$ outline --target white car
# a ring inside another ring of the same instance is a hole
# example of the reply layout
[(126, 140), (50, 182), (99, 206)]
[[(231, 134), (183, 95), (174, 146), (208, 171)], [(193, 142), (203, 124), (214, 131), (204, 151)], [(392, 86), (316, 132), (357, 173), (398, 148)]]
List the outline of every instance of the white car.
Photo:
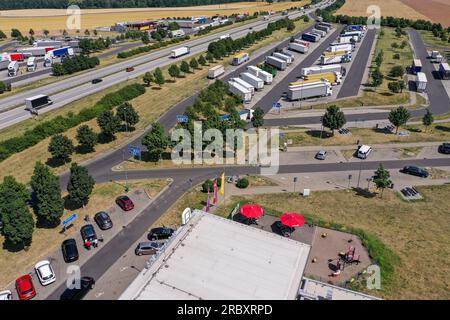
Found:
[(35, 266), (35, 270), (41, 284), (44, 286), (48, 285), (56, 281), (56, 277), (52, 267), (49, 261), (45, 260), (38, 262)]
[(0, 301), (3, 300), (12, 300), (12, 294), (10, 290), (4, 290), (6, 291), (1, 291), (0, 294)]

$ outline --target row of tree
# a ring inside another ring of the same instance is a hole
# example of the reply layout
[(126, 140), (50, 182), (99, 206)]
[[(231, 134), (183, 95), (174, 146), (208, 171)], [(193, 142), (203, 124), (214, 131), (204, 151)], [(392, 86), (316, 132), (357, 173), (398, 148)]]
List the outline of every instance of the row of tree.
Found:
[(56, 76), (60, 76), (70, 74), (84, 70), (94, 68), (101, 63), (98, 57), (91, 57), (83, 54), (81, 55), (76, 55), (72, 57), (68, 57), (64, 59), (61, 63), (54, 63), (52, 66), (52, 73)]
[(100, 38), (95, 39), (87, 38), (80, 39), (79, 44), (80, 49), (81, 49), (83, 54), (88, 54), (97, 51), (99, 51), (107, 49), (111, 46), (112, 42), (112, 41), (108, 36), (106, 39)]

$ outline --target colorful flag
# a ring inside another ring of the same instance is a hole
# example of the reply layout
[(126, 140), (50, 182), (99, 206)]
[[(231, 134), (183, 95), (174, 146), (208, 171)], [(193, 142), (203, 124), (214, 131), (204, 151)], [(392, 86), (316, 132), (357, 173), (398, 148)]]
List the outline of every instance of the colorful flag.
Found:
[(225, 187), (225, 173), (222, 173), (221, 178), (221, 185), (220, 194), (223, 195), (224, 195), (225, 189), (224, 191)]
[(205, 211), (208, 212), (209, 212), (210, 204), (210, 193), (208, 188), (208, 193), (206, 207)]
[(213, 190), (214, 190), (213, 205), (216, 205), (218, 200), (218, 190), (217, 183), (217, 179), (218, 178), (214, 179)]

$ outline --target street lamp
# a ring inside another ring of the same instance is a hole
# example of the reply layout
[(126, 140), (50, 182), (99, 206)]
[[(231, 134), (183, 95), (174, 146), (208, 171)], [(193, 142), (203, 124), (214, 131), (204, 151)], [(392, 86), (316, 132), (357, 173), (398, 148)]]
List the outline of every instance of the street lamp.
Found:
[(348, 176), (348, 188), (346, 189), (350, 189), (350, 184), (352, 177), (352, 176), (350, 173)]

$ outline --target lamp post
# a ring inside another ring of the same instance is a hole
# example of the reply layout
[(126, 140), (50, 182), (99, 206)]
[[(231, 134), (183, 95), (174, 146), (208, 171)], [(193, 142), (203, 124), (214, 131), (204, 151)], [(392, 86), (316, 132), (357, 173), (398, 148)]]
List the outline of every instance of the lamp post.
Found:
[(348, 176), (348, 188), (346, 189), (350, 189), (350, 184), (352, 177), (352, 176), (350, 173)]

